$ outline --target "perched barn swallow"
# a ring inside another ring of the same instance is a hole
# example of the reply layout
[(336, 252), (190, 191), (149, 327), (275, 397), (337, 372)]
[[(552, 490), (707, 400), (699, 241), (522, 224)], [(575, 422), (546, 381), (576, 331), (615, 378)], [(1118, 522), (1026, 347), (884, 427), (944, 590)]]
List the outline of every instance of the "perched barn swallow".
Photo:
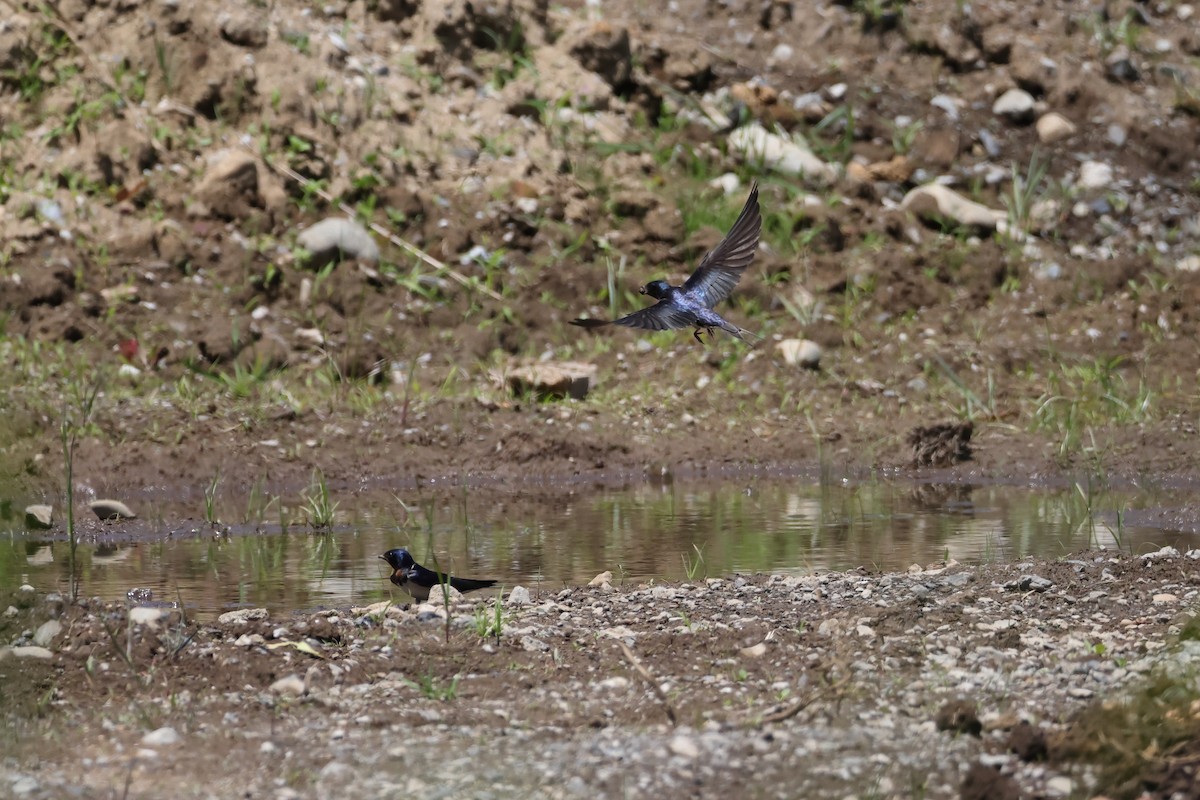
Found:
[(416, 563), (410, 553), (404, 547), (390, 550), (379, 557), (387, 562), (393, 570), (390, 580), (394, 584), (404, 589), (417, 601), (427, 601), (433, 588), (447, 582), (455, 589), (462, 593), (491, 587), (496, 584), (496, 580), (480, 580), (460, 578), (446, 575), (426, 568)]
[(699, 342), (701, 332), (706, 331), (712, 339), (716, 327), (745, 342), (744, 334), (755, 335), (728, 322), (712, 310), (716, 304), (728, 297), (753, 259), (758, 246), (761, 230), (761, 217), (758, 202), (758, 186), (754, 182), (747, 202), (729, 232), (716, 247), (704, 256), (696, 270), (682, 286), (673, 286), (664, 280), (653, 281), (641, 287), (639, 292), (657, 299), (658, 303), (614, 320), (574, 319), (571, 324), (587, 328), (596, 328), (611, 324), (653, 330), (679, 329), (695, 326), (694, 336)]

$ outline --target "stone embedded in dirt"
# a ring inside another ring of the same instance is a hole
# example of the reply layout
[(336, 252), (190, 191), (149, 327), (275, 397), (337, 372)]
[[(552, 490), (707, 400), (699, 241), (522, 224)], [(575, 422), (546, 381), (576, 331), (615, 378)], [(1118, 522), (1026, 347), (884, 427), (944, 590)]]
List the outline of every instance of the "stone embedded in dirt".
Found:
[(250, 647), (258, 645), (263, 645), (266, 641), (264, 636), (255, 632), (254, 634), (242, 634), (232, 643), (236, 647)]
[(269, 687), (269, 691), (274, 694), (293, 696), (297, 697), (303, 695), (306, 689), (305, 682), (298, 674), (290, 674), (273, 682)]
[(940, 217), (963, 225), (991, 231), (1007, 218), (1006, 212), (992, 209), (970, 200), (944, 186), (936, 184), (927, 184), (910, 190), (901, 201), (900, 208), (908, 211), (923, 219), (935, 221)]
[(973, 423), (969, 421), (962, 423), (945, 423), (932, 426), (915, 428), (907, 438), (907, 443), (913, 448), (913, 465), (919, 467), (948, 467), (971, 458), (970, 440), (973, 433)]
[(530, 593), (527, 588), (520, 586), (515, 586), (510, 592), (506, 599), (506, 606), (515, 607), (530, 605), (532, 601)]
[(33, 640), (36, 645), (43, 647), (48, 647), (56, 636), (62, 631), (62, 625), (59, 621), (51, 619), (45, 622), (40, 625), (34, 634)]
[(982, 724), (979, 719), (976, 704), (970, 700), (959, 698), (945, 703), (937, 712), (935, 716), (935, 723), (938, 730), (979, 736), (982, 730)]
[(27, 526), (31, 528), (50, 529), (53, 524), (53, 509), (51, 505), (38, 504), (25, 507), (26, 522)]
[(699, 748), (694, 738), (682, 734), (678, 734), (671, 739), (669, 746), (670, 751), (674, 754), (690, 760), (698, 758), (700, 754)]
[(217, 20), (222, 38), (235, 45), (252, 48), (262, 48), (267, 44), (269, 31), (267, 14), (263, 11), (257, 11), (252, 8), (239, 8), (236, 12), (220, 14)]
[(1113, 183), (1114, 175), (1112, 166), (1106, 163), (1094, 161), (1085, 161), (1080, 167), (1079, 176), (1076, 183), (1079, 188), (1087, 190), (1101, 190), (1106, 189)]
[(837, 179), (839, 169), (826, 163), (800, 142), (770, 132), (757, 123), (736, 129), (728, 137), (728, 146), (746, 161), (786, 175), (802, 177), (824, 183), (829, 183)]
[(1027, 124), (1033, 120), (1034, 116), (1035, 101), (1032, 95), (1022, 89), (1012, 88), (1002, 94), (993, 104), (992, 110), (994, 115), (1004, 117), (1015, 123), (1022, 124)]
[(381, 253), (370, 232), (354, 220), (340, 217), (326, 218), (303, 231), (297, 237), (297, 244), (309, 252), (309, 257), (304, 261), (304, 266), (316, 270), (333, 261), (349, 258), (370, 262), (377, 262)]
[(588, 584), (589, 587), (598, 587), (607, 584), (611, 584), (613, 576), (612, 571), (605, 571), (595, 576)]
[(814, 370), (818, 369), (822, 355), (822, 349), (817, 343), (806, 339), (786, 339), (777, 343), (776, 347), (786, 364), (793, 367), (801, 367)]
[(171, 746), (180, 742), (181, 738), (178, 732), (172, 727), (162, 727), (144, 734), (141, 740), (141, 744), (150, 747), (156, 747)]
[(1119, 82), (1133, 82), (1139, 80), (1141, 73), (1134, 64), (1127, 49), (1122, 46), (1115, 49), (1105, 61), (1106, 73), (1111, 80)]
[(9, 657), (22, 658), (30, 658), (43, 660), (47, 660), (53, 658), (53, 653), (44, 647), (38, 646), (17, 646), (13, 647), (0, 647), (0, 662)]
[(248, 153), (239, 149), (225, 149), (209, 155), (207, 171), (194, 193), (197, 200), (211, 213), (224, 219), (237, 219), (247, 216), (253, 208), (261, 207), (262, 202), (259, 193), (259, 181), (256, 160)]
[(1010, 591), (1016, 591), (1027, 592), (1031, 591), (1038, 592), (1045, 592), (1054, 586), (1054, 583), (1048, 579), (1037, 575), (1026, 574), (1013, 581), (1009, 581), (1003, 584), (1003, 588)]
[(120, 501), (109, 499), (97, 499), (89, 504), (89, 508), (103, 521), (118, 521), (122, 519), (137, 519), (136, 514)]
[(252, 609), (240, 609), (221, 614), (218, 618), (218, 623), (222, 625), (243, 625), (253, 621), (259, 621), (267, 619), (268, 615), (267, 609), (263, 608), (254, 608)]
[(614, 89), (624, 88), (630, 82), (632, 73), (632, 52), (628, 28), (615, 26), (603, 20), (578, 24), (564, 33), (558, 44), (585, 68), (599, 75)]
[(1039, 139), (1044, 144), (1052, 144), (1069, 138), (1075, 134), (1077, 130), (1076, 126), (1064, 116), (1056, 112), (1050, 112), (1043, 115), (1037, 120), (1036, 129)]
[(598, 369), (595, 365), (583, 362), (543, 362), (515, 368), (509, 371), (505, 379), (507, 385), (514, 395), (534, 394), (540, 399), (556, 399), (569, 398), (581, 400), (587, 396), (595, 380)]

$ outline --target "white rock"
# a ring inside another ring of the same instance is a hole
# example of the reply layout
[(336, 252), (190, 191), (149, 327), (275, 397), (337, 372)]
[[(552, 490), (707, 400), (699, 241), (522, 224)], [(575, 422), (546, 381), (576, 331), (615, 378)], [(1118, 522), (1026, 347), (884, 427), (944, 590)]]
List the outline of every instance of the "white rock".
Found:
[(89, 504), (89, 508), (103, 521), (126, 519), (136, 519), (136, 515), (124, 504), (117, 500), (105, 499), (98, 499)]
[(269, 691), (275, 694), (293, 696), (300, 696), (304, 694), (306, 688), (304, 680), (298, 675), (294, 674), (290, 674), (273, 682), (269, 687)]
[(40, 787), (38, 782), (33, 776), (21, 776), (11, 783), (11, 790), (14, 796), (23, 796), (37, 791)]
[(1041, 116), (1036, 123), (1036, 130), (1040, 141), (1045, 144), (1049, 144), (1064, 140), (1074, 135), (1077, 130), (1076, 126), (1064, 116), (1055, 112), (1050, 112)]
[(944, 94), (939, 94), (930, 99), (930, 104), (941, 110), (953, 121), (958, 120), (959, 116), (958, 102), (956, 99)]
[(772, 133), (755, 123), (737, 129), (730, 133), (727, 140), (731, 149), (748, 161), (761, 163), (764, 167), (786, 175), (803, 176), (827, 183), (837, 179), (838, 170), (818, 157), (801, 142)]
[(1113, 182), (1113, 170), (1111, 166), (1102, 162), (1086, 161), (1081, 166), (1077, 183), (1080, 188), (1087, 189), (1101, 189), (1106, 188)]
[(37, 646), (17, 646), (15, 647), (4, 647), (0, 648), (0, 662), (9, 657), (22, 658), (34, 658), (44, 660), (50, 660), (53, 656), (51, 651), (43, 647)]
[(1033, 97), (1027, 92), (1018, 88), (1011, 88), (994, 101), (992, 110), (995, 115), (1006, 117), (1014, 121), (1022, 121), (1026, 122), (1032, 120), (1035, 102)]
[(1005, 212), (992, 209), (963, 197), (947, 187), (936, 184), (928, 184), (912, 189), (901, 201), (900, 207), (913, 213), (922, 218), (944, 217), (963, 225), (992, 230), (1000, 223), (1006, 220), (1007, 216)]
[(1047, 793), (1051, 796), (1058, 796), (1065, 797), (1069, 796), (1073, 793), (1074, 785), (1071, 778), (1064, 776), (1055, 776), (1046, 781), (1046, 787)]
[(339, 216), (325, 219), (302, 231), (297, 237), (297, 243), (312, 255), (310, 266), (318, 266), (326, 264), (339, 257), (356, 258), (363, 261), (374, 262), (378, 261), (380, 255), (378, 246), (369, 232), (356, 221)]
[(47, 647), (62, 630), (62, 624), (56, 620), (49, 620), (41, 624), (34, 635), (33, 640), (35, 644), (41, 647)]
[(622, 676), (616, 676), (602, 680), (594, 685), (598, 689), (608, 691), (621, 691), (627, 689), (630, 684), (629, 679)]
[(25, 507), (26, 523), (31, 528), (38, 528), (47, 529), (53, 526), (53, 510), (50, 505), (36, 504)]
[(506, 602), (506, 606), (525, 606), (531, 604), (531, 595), (527, 588), (520, 586), (515, 586), (509, 593)]
[(726, 173), (713, 179), (709, 183), (709, 187), (720, 190), (727, 196), (732, 195), (738, 192), (741, 187), (741, 180), (735, 173)]
[(809, 340), (791, 339), (786, 339), (776, 343), (776, 348), (780, 353), (786, 364), (794, 367), (798, 366), (810, 369), (817, 369), (823, 353), (821, 347), (816, 343)]
[(794, 54), (794, 49), (785, 43), (779, 43), (773, 50), (770, 56), (771, 61), (782, 62), (790, 60)]
[(504, 376), (504, 382), (515, 395), (530, 392), (540, 397), (568, 397), (579, 400), (584, 399), (594, 384), (599, 369), (596, 365), (584, 362), (568, 361), (539, 362), (538, 363), (514, 368)]
[(265, 644), (265, 637), (258, 633), (254, 634), (241, 634), (232, 644), (237, 647), (250, 647), (256, 645), (261, 645)]
[(181, 737), (175, 729), (170, 727), (163, 727), (149, 732), (142, 737), (141, 744), (150, 747), (162, 747), (175, 745), (180, 741)]
[(1176, 262), (1175, 267), (1177, 270), (1185, 272), (1196, 272), (1200, 271), (1200, 255), (1192, 254), (1183, 257)]
[(699, 748), (694, 739), (691, 737), (680, 734), (672, 738), (669, 744), (669, 748), (672, 753), (688, 759), (695, 759), (699, 757), (700, 753)]
[(170, 609), (166, 608), (149, 606), (135, 606), (129, 610), (129, 621), (135, 625), (146, 625), (152, 627), (157, 627), (159, 623), (168, 618), (170, 614)]
[(1169, 593), (1162, 593), (1153, 595), (1152, 602), (1157, 605), (1164, 605), (1176, 603), (1179, 599), (1176, 595)]
[(268, 613), (265, 608), (254, 608), (252, 609), (241, 609), (224, 613), (218, 617), (218, 623), (224, 625), (245, 624), (251, 621), (257, 621), (267, 619)]

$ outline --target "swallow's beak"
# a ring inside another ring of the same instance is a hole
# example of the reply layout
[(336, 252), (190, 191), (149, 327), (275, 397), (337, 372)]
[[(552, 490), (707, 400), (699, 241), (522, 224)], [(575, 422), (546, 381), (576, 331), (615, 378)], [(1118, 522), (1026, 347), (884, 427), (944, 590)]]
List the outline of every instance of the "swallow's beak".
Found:
[(641, 286), (640, 288), (639, 286), (639, 294), (646, 295), (647, 291), (645, 286)]

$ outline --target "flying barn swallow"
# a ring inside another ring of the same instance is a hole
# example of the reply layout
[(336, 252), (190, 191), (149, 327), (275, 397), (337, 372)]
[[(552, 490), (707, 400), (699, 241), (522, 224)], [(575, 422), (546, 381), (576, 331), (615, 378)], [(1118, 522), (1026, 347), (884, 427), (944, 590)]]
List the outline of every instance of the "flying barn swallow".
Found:
[(385, 560), (393, 571), (389, 581), (402, 588), (418, 601), (428, 600), (431, 590), (435, 587), (448, 582), (450, 586), (462, 593), (491, 587), (496, 584), (496, 580), (480, 580), (455, 577), (445, 575), (417, 564), (409, 552), (403, 548), (397, 548), (380, 555), (379, 558)]
[(728, 322), (712, 310), (716, 304), (728, 297), (753, 259), (758, 247), (761, 231), (761, 217), (758, 202), (758, 186), (754, 183), (746, 203), (729, 232), (714, 249), (706, 254), (695, 271), (682, 286), (673, 286), (665, 280), (655, 280), (641, 287), (639, 292), (657, 299), (658, 303), (614, 320), (574, 319), (570, 324), (591, 329), (613, 324), (655, 331), (695, 327), (694, 337), (702, 343), (701, 332), (706, 331), (712, 339), (716, 327), (745, 342), (744, 334), (755, 335)]

